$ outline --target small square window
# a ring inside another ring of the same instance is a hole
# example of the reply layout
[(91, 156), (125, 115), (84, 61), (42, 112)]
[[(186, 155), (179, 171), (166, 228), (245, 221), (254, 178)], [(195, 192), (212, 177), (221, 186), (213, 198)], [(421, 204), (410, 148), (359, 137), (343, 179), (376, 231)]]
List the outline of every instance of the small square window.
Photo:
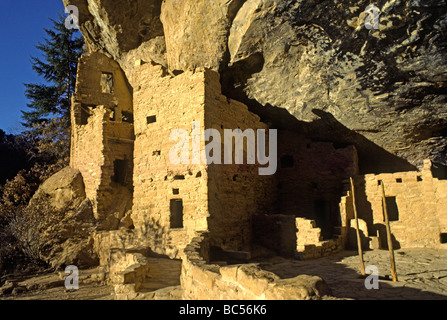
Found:
[(179, 189), (172, 189), (172, 193), (175, 195), (179, 195), (180, 191), (179, 193)]
[(131, 123), (135, 122), (134, 121), (133, 113), (125, 111), (120, 112), (122, 113), (122, 122)]
[(397, 178), (396, 181), (396, 183), (402, 183), (402, 178)]
[(148, 117), (147, 118), (147, 124), (151, 124), (156, 122), (157, 121), (156, 116), (150, 116)]

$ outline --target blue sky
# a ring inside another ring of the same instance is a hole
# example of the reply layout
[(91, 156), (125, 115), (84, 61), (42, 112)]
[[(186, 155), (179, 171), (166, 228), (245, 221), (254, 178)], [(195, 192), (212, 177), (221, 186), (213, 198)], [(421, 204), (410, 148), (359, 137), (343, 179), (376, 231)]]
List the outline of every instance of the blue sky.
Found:
[(59, 12), (63, 12), (64, 8), (62, 0), (0, 0), (0, 33), (1, 37), (0, 62), (0, 128), (9, 133), (16, 133), (20, 130), (21, 114), (20, 110), (26, 110), (27, 100), (24, 95), (24, 83), (39, 83), (43, 80), (34, 73), (30, 60), (30, 56), (39, 56), (39, 52), (34, 46), (39, 42), (43, 42), (45, 35), (43, 28), (51, 28), (52, 24), (49, 18), (56, 19)]

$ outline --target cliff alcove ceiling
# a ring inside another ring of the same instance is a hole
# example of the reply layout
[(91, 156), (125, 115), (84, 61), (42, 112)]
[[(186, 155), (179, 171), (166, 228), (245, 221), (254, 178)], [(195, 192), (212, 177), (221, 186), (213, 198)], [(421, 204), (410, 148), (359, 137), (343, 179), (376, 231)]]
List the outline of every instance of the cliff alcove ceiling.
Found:
[(421, 168), (423, 159), (430, 159), (437, 163), (446, 164), (447, 139), (447, 58), (447, 16), (445, 0), (401, 0), (377, 1), (376, 6), (380, 9), (379, 30), (365, 28), (366, 8), (370, 3), (364, 0), (359, 1), (233, 0), (171, 0), (129, 1), (93, 0), (64, 0), (65, 4), (75, 5), (79, 7), (81, 30), (91, 51), (101, 51), (118, 61), (132, 84), (130, 60), (138, 55), (163, 65), (173, 72), (204, 67), (220, 72), (223, 92), (229, 97), (245, 103), (264, 120), (282, 128), (309, 133), (314, 139), (345, 144), (355, 144), (359, 151), (360, 163), (367, 162), (362, 172), (380, 172)]

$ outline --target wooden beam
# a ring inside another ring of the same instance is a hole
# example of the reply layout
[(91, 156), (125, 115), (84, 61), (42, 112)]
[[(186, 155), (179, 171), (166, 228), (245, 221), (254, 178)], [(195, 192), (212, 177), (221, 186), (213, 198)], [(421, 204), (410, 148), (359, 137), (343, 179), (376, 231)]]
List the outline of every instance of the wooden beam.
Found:
[(384, 219), (386, 227), (387, 234), (388, 250), (389, 248), (391, 266), (391, 270), (393, 281), (393, 282), (397, 282), (398, 280), (396, 269), (394, 251), (393, 247), (391, 230), (390, 226), (388, 213), (387, 209), (385, 191), (384, 182), (380, 180), (381, 184), (382, 194), (383, 209)]
[(363, 252), (361, 238), (360, 234), (358, 216), (356, 204), (355, 191), (354, 181), (352, 177), (350, 178), (351, 188), (351, 192), (353, 201), (353, 207), (355, 219), (358, 248), (359, 255), (361, 266), (361, 272), (364, 277), (366, 275), (365, 271), (365, 267), (363, 257)]

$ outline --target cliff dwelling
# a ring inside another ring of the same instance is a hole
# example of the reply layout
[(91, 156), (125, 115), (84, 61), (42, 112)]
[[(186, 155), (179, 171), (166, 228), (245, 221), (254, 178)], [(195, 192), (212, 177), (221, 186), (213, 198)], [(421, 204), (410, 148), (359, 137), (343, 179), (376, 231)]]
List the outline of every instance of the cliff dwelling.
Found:
[[(68, 37), (78, 37), (68, 49), (57, 38), (52, 45), (63, 51), (72, 51), (73, 57), (57, 64), (54, 56), (44, 69), (36, 58), (34, 71), (54, 69), (65, 77), (65, 65), (70, 65), (69, 81), (59, 81), (57, 88), (27, 85), (27, 95), (43, 99), (32, 105), (38, 113), (23, 113), (35, 122), (47, 110), (59, 110), (61, 123), (48, 119), (48, 127), (35, 132), (39, 153), (43, 142), (45, 156), (32, 158), (28, 174), (20, 174), (6, 184), (12, 191), (0, 187), (0, 232), (0, 240), (8, 244), (18, 239), (14, 259), (23, 253), (47, 265), (58, 279), (44, 288), (58, 285), (66, 298), (78, 293), (61, 285), (64, 267), (87, 272), (80, 281), (100, 283), (114, 300), (256, 300), (381, 299), (432, 297), (445, 300), (447, 296), (447, 38), (446, 1), (427, 0), (421, 1), (378, 0), (372, 8), (370, 1), (216, 0), (64, 0), (66, 19), (57, 30)], [(9, 282), (0, 274), (0, 296), (26, 292), (42, 287), (35, 283)], [(0, 252), (0, 272), (19, 269), (11, 263), (4, 271), (3, 254), (9, 259), (10, 247), (2, 244)], [(1, 146), (9, 150), (10, 137), (0, 130)], [(40, 136), (58, 126), (48, 142)], [(371, 276), (380, 284), (380, 290), (368, 283)], [(13, 138), (16, 144), (22, 149), (22, 140)], [(51, 51), (46, 45), (37, 48)]]
[[(260, 164), (214, 164), (201, 163), (173, 164), (168, 157), (175, 142), (169, 137), (173, 129), (182, 129), (194, 135), (194, 124), (200, 125), (198, 133), (211, 128), (223, 133), (225, 129), (271, 129), (274, 125), (263, 121), (244, 104), (222, 95), (220, 73), (204, 68), (173, 74), (161, 65), (151, 61), (135, 60), (132, 70), (132, 87), (119, 65), (112, 59), (100, 53), (91, 53), (83, 56), (79, 64), (77, 89), (72, 101), (72, 133), (71, 166), (82, 173), (87, 195), (94, 205), (94, 213), (104, 230), (94, 235), (101, 262), (115, 273), (134, 274), (134, 284), (124, 283), (114, 276), (116, 297), (128, 299), (138, 295), (138, 278), (145, 278), (145, 265), (135, 257), (141, 254), (137, 247), (182, 262), (182, 283), (187, 289), (184, 293), (186, 298), (203, 298), (199, 284), (194, 290), (192, 282), (203, 262), (217, 268), (201, 277), (202, 282), (215, 277), (234, 265), (248, 263), (263, 250), (288, 258), (303, 260), (325, 257), (348, 248), (356, 248), (352, 193), (349, 179), (354, 178), (363, 248), (368, 249), (383, 249), (387, 246), (380, 186), (384, 182), (395, 247), (442, 247), (446, 244), (447, 224), (447, 181), (434, 176), (431, 161), (424, 161), (424, 170), (377, 174), (361, 174), (356, 146), (316, 140), (301, 133), (278, 127), (277, 169), (274, 175), (259, 175)], [(125, 228), (119, 221), (125, 218), (131, 221)], [(199, 139), (200, 149), (205, 149), (206, 142)], [(214, 286), (205, 293), (212, 296)], [(187, 150), (195, 148), (188, 143)]]

